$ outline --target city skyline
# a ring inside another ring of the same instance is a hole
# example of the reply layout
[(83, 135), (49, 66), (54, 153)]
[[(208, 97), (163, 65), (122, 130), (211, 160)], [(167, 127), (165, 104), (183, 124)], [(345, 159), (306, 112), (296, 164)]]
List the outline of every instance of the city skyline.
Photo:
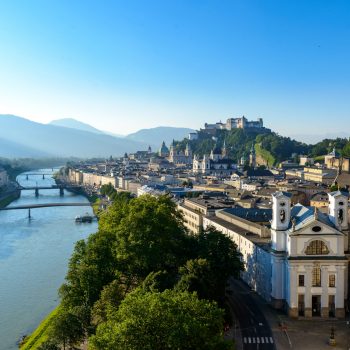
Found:
[(346, 127), (349, 116), (349, 62), (350, 6), (345, 0), (330, 4), (315, 2), (230, 2), (196, 1), (189, 3), (184, 1), (170, 2), (151, 1), (146, 4), (138, 1), (128, 3), (107, 1), (102, 7), (91, 1), (71, 3), (67, 1), (48, 2), (36, 0), (29, 3), (17, 1), (0, 4), (0, 41), (2, 45), (0, 100), (0, 113), (17, 115), (39, 122), (46, 123), (55, 119), (70, 117), (92, 125), (99, 129), (125, 135), (141, 129), (163, 125), (198, 128), (205, 122), (211, 122), (244, 115), (249, 119), (264, 118), (266, 126), (286, 136), (298, 134), (317, 134), (350, 132)]

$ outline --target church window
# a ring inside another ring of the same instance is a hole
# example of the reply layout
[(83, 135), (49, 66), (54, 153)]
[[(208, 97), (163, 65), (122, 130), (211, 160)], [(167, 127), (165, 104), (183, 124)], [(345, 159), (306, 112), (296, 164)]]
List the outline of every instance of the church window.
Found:
[(302, 273), (300, 276), (299, 274), (298, 281), (298, 285), (302, 287), (306, 284), (304, 284), (305, 281), (305, 277)]
[(343, 205), (345, 204), (341, 201), (340, 200), (339, 205), (343, 206), (341, 205)]
[(313, 228), (312, 226), (312, 231), (317, 232), (319, 232), (323, 229), (319, 226), (314, 226)]
[(329, 287), (335, 287), (335, 274), (330, 274), (329, 277)]
[(312, 286), (315, 287), (320, 287), (321, 285), (321, 271), (320, 267), (314, 267), (312, 271)]
[(343, 213), (343, 209), (339, 209), (338, 212), (338, 219), (341, 224), (343, 221), (344, 216)]
[(329, 254), (329, 250), (325, 243), (323, 241), (319, 240), (314, 240), (308, 245), (305, 251), (305, 254), (308, 255), (325, 255)]
[(285, 205), (284, 201), (283, 203), (282, 201), (280, 204), (281, 207), (284, 207)]
[(283, 223), (284, 222), (286, 218), (286, 214), (284, 209), (283, 208), (280, 212), (280, 221)]

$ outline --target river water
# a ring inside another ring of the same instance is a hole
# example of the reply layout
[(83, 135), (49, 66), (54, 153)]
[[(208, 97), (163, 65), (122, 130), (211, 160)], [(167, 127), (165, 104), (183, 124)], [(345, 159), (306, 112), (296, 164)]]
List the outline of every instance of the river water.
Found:
[[(22, 335), (31, 333), (45, 316), (58, 304), (58, 289), (64, 280), (67, 269), (69, 258), (74, 248), (75, 242), (86, 237), (97, 230), (97, 223), (75, 224), (74, 217), (86, 213), (92, 214), (92, 207), (50, 207), (31, 210), (32, 219), (28, 220), (28, 210), (20, 210), (0, 211), (0, 350), (11, 350), (18, 349), (16, 343)], [(88, 202), (85, 197), (65, 191), (64, 196), (60, 198), (58, 189), (51, 190), (40, 190), (37, 199), (33, 190), (23, 190), (20, 198), (8, 206), (13, 206), (29, 204), (66, 202)], [(27, 181), (25, 173), (18, 176), (17, 180), (23, 187), (36, 186), (50, 186), (56, 184), (51, 176), (45, 176), (44, 181), (41, 175), (30, 175)], [(35, 173), (52, 173), (52, 169), (35, 171)]]

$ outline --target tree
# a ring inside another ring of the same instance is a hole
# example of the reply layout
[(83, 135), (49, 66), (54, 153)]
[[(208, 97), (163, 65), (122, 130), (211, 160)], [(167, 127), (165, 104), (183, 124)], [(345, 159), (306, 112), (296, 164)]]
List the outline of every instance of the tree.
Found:
[(77, 316), (63, 309), (61, 309), (53, 319), (50, 337), (57, 343), (62, 345), (64, 350), (66, 349), (66, 346), (74, 346), (78, 342), (82, 340), (85, 334), (83, 326), (81, 322)]
[(223, 340), (223, 311), (217, 307), (216, 303), (205, 300), (199, 300), (195, 293), (179, 292), (172, 290), (167, 290), (161, 293), (157, 292), (145, 292), (141, 290), (136, 290), (128, 295), (121, 304), (118, 310), (109, 314), (108, 321), (98, 326), (96, 334), (89, 339), (90, 348), (94, 350), (162, 350), (166, 349), (211, 350), (218, 350), (233, 349), (233, 343)]
[(41, 344), (38, 348), (38, 350), (59, 350), (61, 349), (59, 345), (55, 342), (51, 341), (45, 341), (45, 342)]
[(182, 291), (197, 292), (199, 298), (204, 299), (213, 300), (217, 300), (217, 293), (215, 271), (212, 270), (210, 265), (206, 259), (195, 259), (191, 260), (188, 260), (184, 266), (179, 269), (180, 278), (176, 286), (176, 289)]
[[(219, 301), (224, 298), (226, 282), (229, 276), (239, 276), (240, 271), (244, 269), (244, 266), (241, 260), (241, 254), (238, 252), (236, 244), (226, 235), (218, 231), (214, 227), (210, 227), (198, 234), (198, 257), (207, 261), (207, 270), (202, 271), (204, 266), (202, 266), (201, 273), (205, 272), (212, 280), (207, 284), (215, 286), (215, 300)], [(209, 273), (208, 268), (211, 272)]]
[(107, 321), (107, 315), (109, 311), (113, 309), (117, 309), (128, 291), (124, 289), (121, 283), (120, 279), (117, 279), (112, 282), (103, 288), (101, 295), (98, 301), (94, 305), (92, 313), (93, 319), (93, 324), (98, 324)]
[(166, 271), (177, 270), (188, 258), (190, 254), (190, 250), (189, 246), (191, 239), (187, 234), (183, 224), (181, 215), (176, 209), (175, 205), (168, 196), (153, 197), (148, 195), (145, 195), (138, 198), (131, 200), (125, 210), (119, 224), (114, 229), (117, 237), (116, 246), (116, 252), (118, 263), (118, 269), (127, 275), (132, 275), (139, 278), (141, 282), (150, 272), (166, 270)]
[(62, 299), (62, 303), (63, 307), (81, 318), (81, 321), (87, 331), (90, 324), (90, 315), (91, 309), (95, 302), (99, 299), (102, 288), (114, 280), (116, 275), (115, 240), (115, 236), (107, 232), (100, 232), (89, 236), (87, 242), (82, 240), (77, 243), (73, 254), (70, 260), (66, 281), (61, 287), (59, 292)]

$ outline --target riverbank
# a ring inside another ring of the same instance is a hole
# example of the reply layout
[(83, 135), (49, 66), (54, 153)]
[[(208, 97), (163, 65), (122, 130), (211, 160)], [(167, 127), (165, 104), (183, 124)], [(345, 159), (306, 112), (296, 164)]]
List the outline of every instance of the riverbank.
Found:
[(6, 193), (0, 194), (0, 208), (4, 208), (5, 207), (20, 197), (21, 191), (18, 189), (13, 189), (15, 190), (4, 192)]
[(25, 337), (23, 341), (19, 344), (19, 349), (22, 350), (35, 350), (44, 342), (49, 339), (49, 335), (52, 323), (57, 313), (58, 313), (59, 307), (57, 307), (43, 320), (32, 334)]

